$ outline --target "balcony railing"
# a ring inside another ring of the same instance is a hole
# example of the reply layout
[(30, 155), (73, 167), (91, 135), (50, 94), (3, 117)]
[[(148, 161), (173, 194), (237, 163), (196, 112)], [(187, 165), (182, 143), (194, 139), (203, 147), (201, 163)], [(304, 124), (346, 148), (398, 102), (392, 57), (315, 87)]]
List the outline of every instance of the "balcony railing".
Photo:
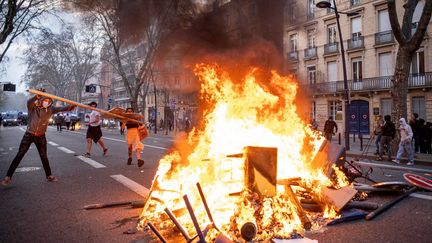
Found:
[[(393, 76), (385, 76), (383, 77), (379, 77), (367, 78), (353, 82), (352, 80), (348, 80), (348, 86), (349, 90), (354, 91), (370, 91), (387, 90), (393, 87), (393, 83), (392, 82)], [(337, 81), (335, 82), (329, 82), (319, 83), (308, 85), (304, 88), (308, 88), (316, 94), (341, 93), (344, 91), (344, 81)], [(432, 87), (432, 72), (427, 72), (429, 73), (410, 74), (408, 78), (408, 88), (413, 88)]]
[(315, 47), (310, 47), (304, 50), (304, 57), (307, 58), (312, 58), (317, 56), (317, 48)]
[(378, 45), (386, 44), (390, 43), (394, 43), (394, 36), (391, 30), (390, 31), (386, 31), (377, 33), (375, 35), (375, 44)]
[(338, 43), (336, 42), (332, 43), (329, 43), (324, 45), (324, 54), (328, 54), (337, 53), (339, 51), (338, 48)]
[(290, 51), (292, 52), (288, 52), (287, 55), (289, 60), (292, 61), (298, 61), (298, 51)]
[(348, 40), (348, 49), (350, 50), (355, 49), (364, 48), (364, 37), (362, 36), (358, 36), (360, 37), (356, 37)]

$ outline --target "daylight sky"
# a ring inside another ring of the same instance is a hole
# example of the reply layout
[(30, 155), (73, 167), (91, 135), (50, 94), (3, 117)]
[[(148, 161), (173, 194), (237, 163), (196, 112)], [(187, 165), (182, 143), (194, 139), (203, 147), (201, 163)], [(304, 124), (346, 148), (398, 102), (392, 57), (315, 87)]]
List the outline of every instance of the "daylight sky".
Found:
[[(9, 82), (13, 83), (17, 85), (17, 92), (25, 92), (26, 86), (21, 83), (21, 79), (24, 74), (26, 70), (26, 65), (22, 62), (23, 54), (28, 44), (24, 38), (17, 38), (12, 44), (8, 51), (6, 55), (9, 59), (7, 63), (1, 65), (5, 65), (5, 73), (0, 73), (0, 82)], [(56, 17), (48, 15), (43, 23), (45, 27), (50, 27), (54, 31), (59, 31), (62, 24)], [(79, 24), (79, 18), (77, 14), (62, 12), (58, 13), (60, 18), (67, 23), (75, 24)]]

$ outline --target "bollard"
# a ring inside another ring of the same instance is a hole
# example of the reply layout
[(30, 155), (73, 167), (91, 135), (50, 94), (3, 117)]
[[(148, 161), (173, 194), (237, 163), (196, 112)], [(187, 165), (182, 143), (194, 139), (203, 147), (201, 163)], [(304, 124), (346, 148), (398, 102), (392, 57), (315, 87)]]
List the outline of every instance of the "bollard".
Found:
[(341, 144), (341, 133), (338, 133), (338, 142), (340, 146)]
[(360, 146), (360, 151), (363, 151), (363, 137), (361, 133), (359, 134)]
[(353, 143), (355, 143), (355, 138), (356, 136), (355, 135), (357, 134), (353, 133)]

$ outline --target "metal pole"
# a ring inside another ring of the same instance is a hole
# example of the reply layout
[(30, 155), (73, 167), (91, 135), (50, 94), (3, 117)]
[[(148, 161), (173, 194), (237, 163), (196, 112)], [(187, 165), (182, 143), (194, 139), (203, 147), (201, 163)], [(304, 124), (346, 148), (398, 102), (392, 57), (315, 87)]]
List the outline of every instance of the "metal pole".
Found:
[(155, 106), (155, 111), (154, 109), (155, 115), (155, 124), (154, 122), (155, 126), (154, 133), (157, 134), (157, 100), (156, 85), (154, 82), (154, 90)]
[(185, 196), (184, 194), (183, 198), (186, 205), (187, 209), (189, 213), (195, 228), (197, 232), (197, 234), (200, 240), (199, 239), (199, 243), (205, 243), (205, 237), (203, 233), (200, 228), (198, 221), (195, 215), (191, 204), (186, 194)]
[(335, 0), (333, 0), (333, 3), (336, 16), (336, 20), (338, 29), (339, 36), (341, 48), (341, 54), (343, 69), (344, 92), (344, 119), (345, 129), (344, 133), (345, 141), (345, 146), (346, 150), (350, 150), (349, 135), (349, 133), (348, 126), (349, 128), (348, 117), (349, 93), (347, 79), (346, 63), (345, 56), (344, 51), (345, 53), (344, 47), (339, 18), (340, 16), (338, 11), (337, 8)]
[(154, 226), (149, 222), (148, 225), (153, 232), (154, 232), (161, 242), (166, 243), (167, 241)]

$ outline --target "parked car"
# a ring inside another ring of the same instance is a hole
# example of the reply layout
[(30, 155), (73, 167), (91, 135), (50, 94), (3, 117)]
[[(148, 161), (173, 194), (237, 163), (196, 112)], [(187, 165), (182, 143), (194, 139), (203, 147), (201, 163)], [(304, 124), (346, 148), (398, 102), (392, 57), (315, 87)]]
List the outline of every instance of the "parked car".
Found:
[(19, 112), (17, 116), (18, 118), (17, 117), (19, 124), (23, 125), (27, 125), (28, 121), (28, 114), (25, 112)]
[(19, 121), (18, 116), (17, 114), (13, 114), (9, 113), (7, 114), (3, 117), (3, 121), (2, 122), (4, 127), (9, 126), (17, 126), (19, 125)]

